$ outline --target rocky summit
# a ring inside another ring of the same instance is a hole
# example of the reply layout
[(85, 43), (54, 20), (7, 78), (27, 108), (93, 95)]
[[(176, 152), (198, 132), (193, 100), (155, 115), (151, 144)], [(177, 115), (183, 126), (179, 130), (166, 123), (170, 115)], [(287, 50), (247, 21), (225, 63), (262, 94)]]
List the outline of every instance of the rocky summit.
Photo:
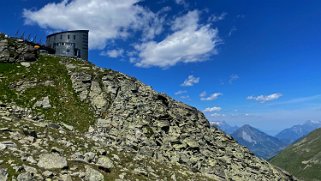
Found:
[[(155, 91), (134, 78), (112, 70), (99, 68), (87, 62), (83, 62), (77, 59), (60, 57), (49, 55), (40, 55), (37, 61), (25, 63), (25, 59), (21, 60), (22, 55), (16, 57), (15, 61), (1, 58), (0, 72), (0, 180), (12, 180), (25, 181), (50, 179), (55, 180), (86, 180), (90, 181), (111, 180), (247, 180), (296, 180), (293, 176), (263, 160), (256, 157), (247, 149), (239, 145), (229, 136), (215, 128), (211, 128), (209, 123), (203, 114), (195, 108), (174, 100), (166, 95)], [(2, 41), (10, 41), (1, 35)]]

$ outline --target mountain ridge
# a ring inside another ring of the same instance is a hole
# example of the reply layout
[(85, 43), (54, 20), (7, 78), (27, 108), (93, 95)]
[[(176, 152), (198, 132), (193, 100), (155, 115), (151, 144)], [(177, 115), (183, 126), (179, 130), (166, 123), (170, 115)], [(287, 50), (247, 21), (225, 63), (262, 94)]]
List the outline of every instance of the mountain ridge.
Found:
[[(136, 79), (109, 69), (103, 69), (77, 59), (47, 55), (40, 55), (35, 62), (26, 62), (13, 54), (2, 51), (0, 55), (0, 99), (2, 106), (1, 119), (3, 123), (0, 133), (1, 137), (0, 142), (1, 154), (13, 160), (0, 160), (1, 176), (11, 178), (38, 180), (45, 178), (59, 179), (63, 177), (88, 179), (93, 177), (97, 180), (116, 179), (129, 180), (133, 179), (146, 180), (162, 178), (176, 180), (192, 180), (199, 177), (203, 180), (249, 180), (253, 179), (266, 180), (276, 179), (297, 180), (286, 172), (256, 157), (247, 149), (237, 144), (232, 138), (215, 128), (211, 128), (209, 123), (203, 114), (195, 108), (176, 101), (164, 94), (158, 93)], [(0, 45), (3, 50), (12, 50), (11, 46), (16, 46), (17, 42), (10, 40), (11, 44), (0, 36), (0, 41), (5, 42)], [(163, 166), (159, 168), (149, 164), (148, 160), (165, 164), (175, 164), (177, 168), (173, 166), (167, 169)], [(7, 61), (10, 56), (10, 63), (2, 63)], [(50, 161), (56, 164), (47, 165)], [(98, 147), (91, 151), (90, 147)], [(127, 166), (122, 163), (128, 161)], [(132, 160), (141, 160), (136, 163)], [(65, 138), (59, 139), (59, 135)], [(38, 155), (39, 150), (42, 154)]]
[(277, 155), (269, 160), (274, 164), (290, 172), (294, 175), (300, 179), (305, 180), (314, 180), (316, 181), (321, 180), (320, 170), (321, 168), (321, 127), (299, 140), (282, 151)]
[(295, 125), (289, 128), (285, 129), (278, 133), (275, 137), (282, 141), (288, 145), (289, 145), (295, 142), (301, 138), (305, 136), (316, 129), (321, 127), (321, 122), (309, 120), (302, 124)]
[(273, 156), (278, 152), (285, 147), (284, 143), (279, 140), (278, 139), (263, 132), (247, 124), (241, 127), (235, 131), (232, 135), (233, 138), (237, 140), (238, 143), (248, 148), (258, 156), (267, 159)]

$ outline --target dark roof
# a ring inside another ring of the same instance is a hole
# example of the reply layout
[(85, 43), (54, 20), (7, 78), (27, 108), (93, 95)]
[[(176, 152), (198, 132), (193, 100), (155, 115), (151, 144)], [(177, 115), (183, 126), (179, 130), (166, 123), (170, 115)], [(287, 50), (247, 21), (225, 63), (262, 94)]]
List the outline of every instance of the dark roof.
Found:
[(82, 32), (88, 33), (90, 31), (88, 30), (74, 30), (70, 31), (66, 31), (54, 33), (47, 36), (48, 37), (54, 36), (55, 35), (69, 33)]

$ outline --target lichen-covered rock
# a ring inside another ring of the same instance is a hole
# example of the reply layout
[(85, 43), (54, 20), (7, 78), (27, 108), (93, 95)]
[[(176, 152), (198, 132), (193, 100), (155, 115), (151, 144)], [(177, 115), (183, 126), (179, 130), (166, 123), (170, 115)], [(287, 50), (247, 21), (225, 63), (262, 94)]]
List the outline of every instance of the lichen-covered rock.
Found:
[(43, 154), (39, 156), (39, 161), (37, 165), (40, 167), (47, 169), (59, 169), (67, 167), (67, 162), (66, 158), (63, 157), (55, 153), (50, 153), (52, 154)]
[(7, 181), (8, 177), (8, 173), (7, 170), (8, 169), (0, 168), (0, 181)]
[(27, 172), (26, 172), (19, 174), (17, 178), (17, 181), (34, 181), (34, 178), (31, 173)]
[(38, 56), (37, 50), (33, 47), (33, 45), (22, 40), (18, 40), (2, 36), (0, 40), (0, 62), (7, 62), (11, 63), (20, 62), (31, 62), (36, 60)]
[(98, 171), (94, 169), (89, 166), (86, 166), (85, 168), (86, 170), (85, 175), (86, 173), (85, 178), (85, 180), (88, 181), (104, 181), (104, 177), (103, 174), (102, 174)]
[(291, 179), (283, 171), (256, 157), (245, 148), (239, 145), (232, 139), (216, 128), (210, 128), (209, 123), (203, 114), (195, 108), (173, 100), (166, 95), (158, 93), (135, 79), (111, 70), (104, 70), (93, 67), (94, 71), (85, 73), (77, 71), (77, 68), (68, 68), (69, 62), (63, 62), (68, 70), (75, 91), (84, 102), (89, 102), (99, 117), (94, 127), (90, 127), (87, 136), (107, 146), (112, 146), (117, 145), (119, 149), (144, 155), (166, 162), (175, 162), (186, 166), (195, 171), (208, 175), (214, 178), (241, 180), (256, 179), (260, 180)]
[(96, 164), (97, 165), (100, 167), (104, 168), (105, 169), (109, 169), (107, 170), (114, 168), (114, 166), (113, 161), (109, 158), (105, 156), (101, 156), (103, 157), (98, 158), (98, 160)]
[(48, 96), (44, 97), (43, 96), (42, 100), (37, 101), (34, 106), (35, 107), (41, 107), (45, 109), (48, 109), (52, 107), (50, 103), (50, 100)]

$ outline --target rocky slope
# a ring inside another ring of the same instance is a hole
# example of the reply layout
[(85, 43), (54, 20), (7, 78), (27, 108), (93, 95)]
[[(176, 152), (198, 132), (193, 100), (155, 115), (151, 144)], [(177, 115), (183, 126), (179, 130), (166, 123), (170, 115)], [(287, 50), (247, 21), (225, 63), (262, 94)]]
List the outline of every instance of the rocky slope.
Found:
[(35, 48), (30, 44), (25, 43), (23, 40), (19, 39), (15, 39), (7, 38), (7, 35), (5, 35), (0, 33), (0, 62), (18, 62), (31, 61), (35, 61), (37, 57), (37, 52)]
[(272, 163), (279, 166), (279, 167), (283, 168), (296, 176), (301, 179), (308, 181), (321, 181), (321, 176), (320, 172), (321, 168), (321, 129), (317, 129), (305, 137), (301, 139), (294, 144), (290, 146), (273, 158), (271, 160)]
[(259, 130), (248, 125), (244, 125), (238, 129), (233, 133), (232, 132), (232, 137), (240, 144), (246, 147), (258, 156), (265, 159), (268, 159), (275, 155), (281, 150), (285, 148), (285, 144), (276, 138), (268, 135), (265, 133)]
[[(85, 62), (69, 58), (41, 55), (37, 61), (30, 63), (0, 63), (0, 99), (2, 107), (0, 130), (0, 147), (1, 151), (0, 172), (1, 178), (15, 178), (19, 180), (41, 180), (45, 178), (68, 180), (157, 180), (296, 180), (291, 175), (256, 157), (245, 148), (237, 144), (232, 138), (215, 128), (211, 128), (203, 114), (194, 108), (172, 99), (164, 94), (158, 93), (137, 80), (115, 71), (99, 68)], [(5, 62), (4, 57), (0, 62)]]
[(188, 168), (169, 163), (162, 163), (150, 158), (136, 154), (120, 151), (115, 147), (107, 147), (93, 141), (84, 137), (83, 133), (79, 132), (69, 125), (63, 123), (57, 124), (47, 120), (43, 120), (31, 114), (31, 110), (7, 104), (0, 103), (0, 181), (8, 180), (29, 181), (50, 179), (67, 181), (76, 180), (102, 181), (105, 180), (155, 180), (159, 179), (168, 180), (212, 180), (200, 174), (194, 173)]

